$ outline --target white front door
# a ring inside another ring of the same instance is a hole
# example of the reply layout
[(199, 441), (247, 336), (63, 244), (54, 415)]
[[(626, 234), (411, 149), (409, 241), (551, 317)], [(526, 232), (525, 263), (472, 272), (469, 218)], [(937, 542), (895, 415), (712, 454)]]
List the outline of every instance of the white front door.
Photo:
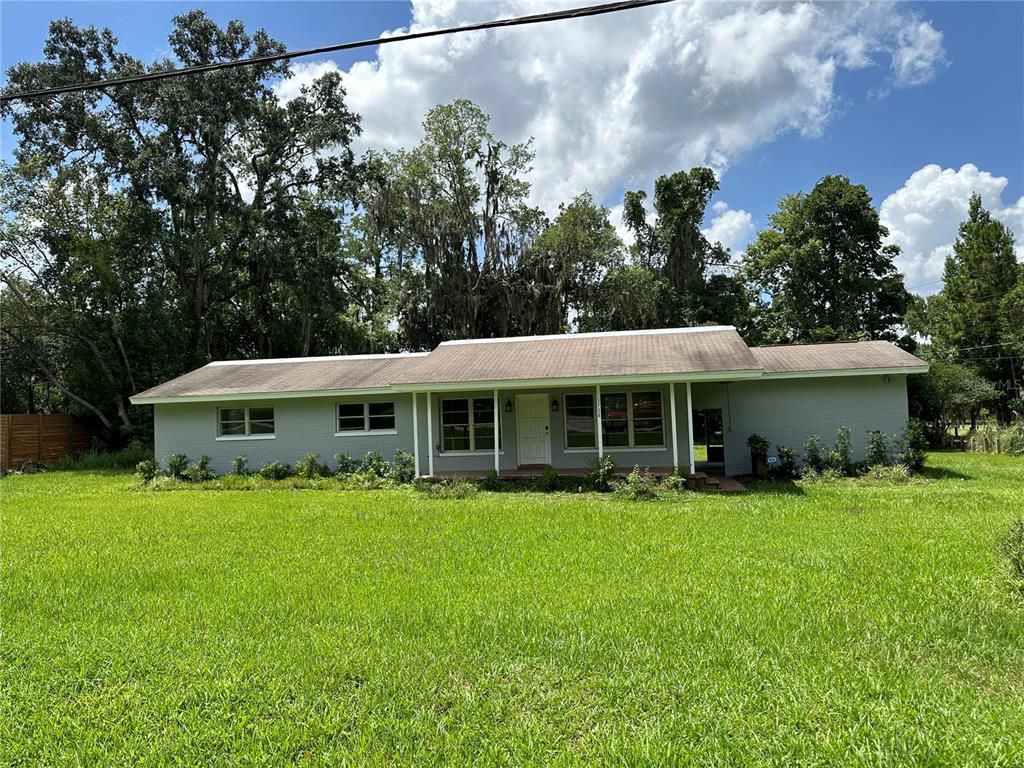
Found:
[(516, 395), (516, 414), (518, 461), (520, 465), (551, 463), (550, 433), (550, 423), (547, 394)]

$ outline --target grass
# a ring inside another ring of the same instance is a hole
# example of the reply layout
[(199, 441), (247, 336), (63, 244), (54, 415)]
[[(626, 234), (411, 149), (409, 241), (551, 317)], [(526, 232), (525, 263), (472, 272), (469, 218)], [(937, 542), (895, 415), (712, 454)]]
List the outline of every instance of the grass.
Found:
[(837, 483), (764, 487), (742, 495), (685, 494), (680, 501), (641, 503), (596, 495), (480, 494), (470, 499), (442, 500), (409, 491), (136, 492), (130, 474), (56, 473), (2, 479), (0, 765), (22, 765), (665, 764), (748, 765), (1024, 765), (1024, 602), (998, 552), (1024, 497), (1024, 462), (1007, 456), (933, 453), (928, 483), (911, 485)]

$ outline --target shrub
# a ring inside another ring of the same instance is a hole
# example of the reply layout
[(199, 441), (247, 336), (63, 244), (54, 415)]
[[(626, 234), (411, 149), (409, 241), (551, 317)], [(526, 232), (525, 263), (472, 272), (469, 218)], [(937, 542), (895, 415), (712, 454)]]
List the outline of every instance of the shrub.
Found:
[(896, 461), (905, 465), (912, 471), (918, 471), (924, 466), (927, 441), (922, 423), (917, 419), (910, 419), (905, 428), (896, 453)]
[(149, 459), (138, 462), (135, 469), (137, 474), (144, 483), (150, 483), (159, 473), (159, 468), (155, 461)]
[(752, 455), (755, 456), (765, 458), (770, 447), (770, 441), (764, 437), (756, 434), (751, 434), (747, 439), (747, 445)]
[(360, 461), (350, 456), (346, 453), (339, 453), (334, 455), (334, 459), (337, 465), (336, 474), (341, 475), (346, 475), (357, 471), (360, 465)]
[(808, 467), (818, 473), (825, 469), (826, 465), (826, 459), (819, 435), (810, 435), (806, 440), (803, 447), (803, 451), (806, 463)]
[(291, 469), (289, 465), (275, 461), (267, 463), (260, 467), (258, 474), (265, 479), (270, 480), (283, 480), (291, 475)]
[(133, 440), (126, 448), (115, 451), (107, 451), (100, 442), (94, 440), (92, 445), (88, 451), (77, 456), (67, 455), (53, 461), (47, 462), (47, 468), (55, 471), (94, 470), (107, 470), (130, 469), (135, 468), (140, 462), (154, 459), (153, 450), (144, 446), (139, 440)]
[(820, 471), (809, 465), (804, 468), (802, 476), (804, 481), (809, 482), (819, 482), (823, 483), (834, 482), (842, 479), (843, 475), (833, 467), (824, 467)]
[(608, 454), (600, 458), (596, 457), (587, 463), (587, 467), (588, 471), (586, 476), (589, 483), (595, 490), (605, 492), (611, 490), (612, 479), (614, 478), (616, 467), (614, 458)]
[(558, 490), (559, 484), (559, 477), (556, 469), (552, 466), (548, 465), (535, 482), (535, 489), (541, 492), (552, 492)]
[(187, 456), (183, 454), (172, 454), (165, 457), (165, 462), (167, 466), (168, 475), (172, 478), (179, 479), (184, 479), (189, 465), (189, 460)]
[(851, 447), (851, 430), (845, 426), (840, 426), (836, 432), (836, 440), (833, 448), (831, 452), (831, 465), (843, 475), (850, 475), (852, 470)]
[(1024, 516), (1013, 523), (1009, 532), (1000, 544), (1001, 552), (1008, 562), (1011, 579), (1020, 593), (1024, 596)]
[(365, 454), (359, 464), (357, 472), (361, 474), (372, 474), (382, 478), (387, 477), (390, 471), (390, 466), (379, 451), (372, 451)]
[(232, 461), (232, 474), (238, 476), (245, 476), (249, 474), (248, 460), (246, 455), (236, 456)]
[(209, 467), (210, 457), (204, 454), (194, 463), (189, 465), (185, 471), (184, 478), (192, 482), (203, 482), (212, 480), (216, 478), (216, 473)]
[(498, 491), (500, 488), (500, 482), (498, 474), (495, 470), (491, 469), (486, 473), (485, 477), (480, 484), (480, 488), (487, 491)]
[(453, 478), (455, 479), (430, 484), (426, 486), (426, 494), (434, 498), (443, 499), (465, 499), (476, 495), (478, 491), (478, 487), (470, 481), (463, 478)]
[(633, 470), (627, 475), (626, 483), (621, 490), (626, 497), (635, 500), (650, 500), (658, 497), (658, 482), (648, 468), (642, 469), (638, 466), (634, 466)]
[(344, 481), (344, 487), (350, 490), (375, 490), (391, 488), (395, 488), (395, 482), (387, 475), (382, 476), (374, 472), (364, 472), (358, 471), (345, 476)]
[(797, 472), (796, 455), (794, 449), (777, 444), (776, 449), (778, 457), (778, 464), (775, 471), (778, 478), (783, 479), (791, 479), (797, 477)]
[(897, 463), (892, 465), (878, 464), (871, 466), (865, 475), (869, 479), (883, 482), (898, 483), (906, 483), (912, 480), (912, 474), (907, 466), (901, 463)]
[(886, 436), (880, 430), (868, 431), (867, 458), (868, 464), (874, 469), (875, 467), (888, 464), (888, 452)]
[(393, 462), (389, 472), (390, 479), (399, 484), (407, 484), (412, 482), (415, 478), (416, 473), (415, 466), (415, 459), (413, 455), (403, 450), (398, 450), (395, 454)]
[(687, 476), (676, 473), (662, 479), (660, 486), (664, 491), (675, 493), (685, 492), (690, 490), (689, 480)]
[(294, 466), (295, 475), (304, 479), (313, 479), (328, 476), (330, 473), (329, 467), (319, 462), (319, 454), (315, 454), (311, 452), (307, 452)]

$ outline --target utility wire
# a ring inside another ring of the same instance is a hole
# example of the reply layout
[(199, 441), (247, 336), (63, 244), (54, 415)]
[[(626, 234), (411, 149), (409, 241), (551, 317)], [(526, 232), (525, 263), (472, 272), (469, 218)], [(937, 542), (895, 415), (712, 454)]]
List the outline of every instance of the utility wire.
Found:
[(301, 57), (473, 31), (520, 26), (601, 15), (672, 2), (674, 0), (621, 0), (621, 1), (564, 10), (503, 19), (441, 29), (415, 32), (327, 46), (174, 69), (157, 71), (142, 74), (13, 93), (0, 95), (0, 105), (16, 101), (98, 89), (134, 83), (153, 81), (238, 67), (277, 62)]

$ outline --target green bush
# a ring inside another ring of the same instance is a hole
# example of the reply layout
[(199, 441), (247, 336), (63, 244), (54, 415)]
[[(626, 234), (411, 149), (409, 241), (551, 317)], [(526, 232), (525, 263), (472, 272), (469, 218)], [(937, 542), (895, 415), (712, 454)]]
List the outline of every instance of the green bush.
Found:
[(338, 453), (333, 456), (337, 466), (336, 475), (346, 475), (356, 472), (359, 468), (360, 464), (359, 460), (350, 456), (346, 453)]
[(390, 478), (395, 482), (399, 484), (406, 484), (410, 483), (415, 479), (416, 473), (414, 456), (408, 452), (403, 450), (398, 450), (395, 454), (389, 473)]
[(765, 437), (755, 434), (750, 434), (747, 439), (747, 445), (752, 455), (755, 456), (765, 458), (770, 447), (770, 441)]
[(232, 462), (232, 474), (241, 477), (247, 476), (249, 473), (248, 461), (247, 456), (243, 455), (234, 458)]
[(919, 419), (910, 419), (905, 428), (896, 453), (896, 461), (905, 465), (912, 471), (919, 471), (924, 465), (928, 443), (923, 425)]
[(880, 431), (874, 430), (868, 432), (867, 457), (868, 464), (873, 468), (881, 465), (883, 466), (889, 463), (887, 440), (885, 434)]
[(851, 430), (845, 426), (840, 426), (836, 432), (836, 441), (830, 453), (830, 462), (831, 466), (843, 475), (851, 475), (853, 467), (851, 456)]
[(144, 483), (150, 483), (160, 472), (158, 465), (151, 458), (138, 462), (135, 469), (136, 473)]
[(804, 444), (803, 449), (806, 465), (818, 474), (826, 468), (826, 458), (824, 450), (822, 446), (820, 436), (815, 434), (808, 437)]
[(382, 478), (387, 477), (390, 471), (390, 465), (379, 451), (371, 451), (364, 455), (359, 465), (357, 472), (361, 474), (372, 474)]
[(394, 480), (386, 474), (382, 475), (372, 472), (356, 471), (338, 479), (343, 483), (343, 487), (348, 490), (373, 490), (388, 489), (396, 487)]
[(292, 473), (289, 465), (275, 461), (267, 463), (260, 467), (258, 474), (262, 477), (268, 480), (282, 480), (289, 477)]
[(500, 491), (501, 485), (498, 473), (492, 469), (486, 473), (485, 478), (481, 481), (480, 486), (481, 489), (487, 491)]
[(664, 477), (660, 484), (660, 488), (667, 492), (674, 493), (681, 493), (691, 490), (688, 477), (677, 473)]
[(167, 467), (168, 476), (175, 479), (184, 479), (189, 465), (189, 458), (184, 454), (177, 453), (168, 455), (165, 459), (165, 463)]
[(797, 475), (797, 468), (796, 455), (794, 449), (777, 444), (776, 449), (778, 457), (778, 465), (775, 470), (776, 476), (780, 479), (794, 479)]
[(479, 489), (475, 483), (463, 478), (455, 478), (450, 480), (446, 480), (436, 483), (431, 483), (426, 486), (425, 491), (429, 497), (441, 499), (465, 499), (476, 495)]
[(307, 452), (294, 466), (294, 472), (296, 476), (305, 479), (313, 479), (330, 475), (330, 469), (319, 461), (319, 455), (312, 452)]
[(209, 456), (202, 454), (195, 463), (189, 465), (184, 472), (184, 478), (191, 482), (205, 482), (215, 479), (217, 475), (209, 466), (210, 460)]
[(614, 457), (610, 455), (606, 455), (600, 458), (596, 457), (587, 463), (588, 472), (586, 477), (589, 484), (596, 490), (604, 492), (611, 490), (612, 482), (615, 475), (616, 467)]
[(818, 470), (809, 465), (803, 467), (802, 478), (805, 482), (820, 483), (828, 483), (837, 481), (843, 478), (843, 475), (833, 467), (828, 466)]
[(658, 481), (648, 468), (642, 469), (635, 465), (633, 469), (626, 478), (626, 484), (621, 488), (623, 495), (633, 500), (649, 500), (658, 498)]
[(535, 482), (535, 488), (541, 492), (552, 492), (558, 490), (560, 483), (559, 476), (556, 469), (552, 466), (548, 465)]
[(140, 462), (154, 459), (153, 451), (138, 441), (132, 441), (126, 448), (116, 451), (106, 451), (99, 442), (94, 442), (90, 450), (78, 456), (68, 455), (47, 463), (47, 468), (54, 471), (97, 471), (127, 469), (135, 468)]
[(892, 465), (880, 464), (873, 465), (867, 471), (865, 478), (876, 481), (900, 484), (910, 482), (914, 477), (907, 466), (901, 463), (897, 463)]

